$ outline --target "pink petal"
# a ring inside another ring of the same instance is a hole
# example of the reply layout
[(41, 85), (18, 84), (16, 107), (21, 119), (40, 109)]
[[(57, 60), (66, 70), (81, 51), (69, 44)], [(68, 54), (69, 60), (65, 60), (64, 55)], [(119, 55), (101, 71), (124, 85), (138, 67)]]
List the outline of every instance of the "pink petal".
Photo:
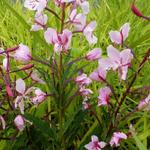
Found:
[(2, 126), (3, 131), (6, 127), (6, 123), (3, 117), (3, 116), (0, 115), (0, 121), (2, 125)]
[(58, 40), (58, 38), (56, 30), (52, 29), (53, 28), (48, 28), (46, 32), (45, 30), (44, 37), (47, 43), (52, 44), (56, 43)]
[(101, 56), (102, 51), (101, 50), (100, 48), (96, 48), (92, 50), (86, 55), (86, 59), (89, 60), (96, 60), (100, 58)]
[(109, 34), (109, 38), (110, 36), (111, 41), (117, 44), (121, 44), (122, 42), (122, 40), (120, 32), (116, 31), (110, 31)]
[(15, 119), (14, 118), (14, 123), (19, 131), (23, 131), (25, 127), (24, 122), (24, 120), (22, 116), (21, 115), (17, 115)]
[(21, 78), (17, 80), (16, 83), (16, 91), (23, 95), (25, 92), (25, 84), (24, 80), (22, 80)]
[(128, 36), (130, 29), (130, 24), (129, 23), (125, 23), (120, 29), (121, 33), (122, 31), (123, 37), (123, 41), (125, 41)]

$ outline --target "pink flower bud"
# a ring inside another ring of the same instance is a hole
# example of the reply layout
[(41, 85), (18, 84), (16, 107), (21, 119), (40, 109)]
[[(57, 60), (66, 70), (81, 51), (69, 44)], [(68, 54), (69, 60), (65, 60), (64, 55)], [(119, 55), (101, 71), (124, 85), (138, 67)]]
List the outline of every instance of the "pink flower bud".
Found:
[(29, 61), (30, 59), (31, 61), (31, 54), (29, 49), (26, 45), (20, 44), (19, 43), (19, 48), (15, 51), (14, 58), (17, 60), (21, 61), (25, 63)]
[(87, 96), (94, 93), (93, 92), (93, 91), (89, 89), (87, 89), (83, 87), (81, 87), (79, 91), (79, 93), (83, 96)]
[(150, 110), (150, 93), (145, 99), (141, 100), (139, 104), (138, 105), (138, 110), (142, 110), (142, 109), (146, 111), (146, 110)]
[(21, 115), (17, 115), (15, 119), (14, 118), (14, 123), (15, 125), (19, 131), (23, 131), (25, 127), (24, 123), (24, 119)]
[(143, 15), (135, 6), (133, 2), (131, 5), (131, 9), (134, 14), (139, 17), (143, 17)]
[(86, 55), (86, 59), (89, 60), (96, 60), (100, 58), (101, 57), (101, 53), (102, 53), (100, 48), (96, 48), (92, 50)]
[(8, 96), (13, 97), (13, 93), (9, 85), (6, 85), (6, 89)]

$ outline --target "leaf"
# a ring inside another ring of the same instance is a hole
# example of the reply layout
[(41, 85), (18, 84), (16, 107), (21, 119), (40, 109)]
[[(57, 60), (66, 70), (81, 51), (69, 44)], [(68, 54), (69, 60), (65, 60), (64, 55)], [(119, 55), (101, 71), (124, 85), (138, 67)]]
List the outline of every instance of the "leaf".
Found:
[(138, 146), (139, 150), (147, 150), (147, 149), (140, 140), (134, 133), (133, 136), (133, 137), (135, 141), (137, 146)]
[(56, 142), (56, 134), (54, 129), (49, 126), (49, 124), (43, 121), (39, 118), (36, 117), (29, 114), (25, 114), (24, 117), (28, 120), (32, 122), (35, 127), (36, 127), (43, 133), (49, 137), (50, 137), (53, 142)]

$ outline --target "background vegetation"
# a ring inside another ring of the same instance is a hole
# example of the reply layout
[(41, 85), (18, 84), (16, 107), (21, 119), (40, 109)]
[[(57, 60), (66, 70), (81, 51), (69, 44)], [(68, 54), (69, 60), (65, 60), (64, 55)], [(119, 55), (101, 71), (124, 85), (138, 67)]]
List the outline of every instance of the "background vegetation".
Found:
[[(91, 7), (91, 11), (89, 15), (89, 20), (97, 20), (97, 28), (95, 33), (98, 38), (98, 44), (94, 47), (101, 47), (103, 50), (103, 54), (105, 55), (106, 48), (109, 44), (110, 40), (108, 36), (108, 32), (113, 29), (119, 29), (125, 22), (129, 22), (131, 26), (131, 30), (127, 42), (128, 44), (134, 51), (139, 60), (141, 59), (146, 51), (150, 46), (150, 22), (138, 18), (131, 12), (130, 7), (132, 0), (90, 0)], [(23, 43), (29, 46), (32, 50), (33, 56), (39, 56), (44, 59), (47, 58), (52, 51), (52, 47), (47, 44), (44, 39), (41, 31), (37, 33), (30, 32), (30, 28), (32, 23), (33, 13), (23, 8), (23, 5), (20, 0), (0, 0), (0, 47), (5, 47), (3, 48), (12, 47), (20, 43)], [(83, 145), (89, 142), (91, 135), (95, 133), (97, 135), (102, 134), (103, 130), (102, 132), (98, 127), (98, 122), (92, 117), (82, 112), (81, 107), (78, 102), (81, 98), (76, 101), (76, 103), (68, 108), (68, 119), (69, 117), (73, 118), (66, 123), (66, 136), (70, 141), (72, 137), (76, 139), (74, 145), (76, 145), (76, 149), (83, 149)], [(43, 124), (41, 121), (42, 126), (38, 124), (41, 124), (39, 119), (47, 106), (44, 102), (38, 109), (34, 115), (36, 116), (36, 119), (30, 118), (32, 116), (26, 116), (30, 119), (36, 124), (38, 130), (34, 129), (35, 128), (29, 130), (31, 133), (27, 141), (27, 134), (20, 134), (17, 141), (9, 140), (11, 141), (1, 140), (0, 143), (0, 150), (7, 149), (23, 149), (27, 150), (34, 149), (39, 149), (39, 145), (43, 149), (50, 149), (46, 142), (47, 135), (52, 134), (53, 137), (55, 133), (51, 130), (47, 130), (47, 124)], [(139, 149), (142, 150), (150, 149), (150, 112), (139, 112), (125, 119), (119, 126), (127, 127), (127, 129), (132, 122), (137, 133), (134, 137), (124, 141), (118, 149), (137, 150)], [(77, 35), (78, 40), (73, 40), (82, 42), (73, 42), (72, 57), (81, 56), (91, 49), (85, 39), (79, 35)], [(144, 85), (150, 85), (150, 62), (148, 62), (144, 68), (137, 81), (134, 85), (134, 88), (142, 87)], [(144, 90), (137, 94), (132, 98), (128, 97), (127, 103), (125, 103), (122, 111), (128, 112), (138, 104), (140, 98), (142, 98), (146, 94)], [(136, 4), (139, 9), (147, 16), (150, 15), (150, 1), (146, 0), (139, 1), (138, 0)], [(48, 25), (54, 27), (57, 22), (53, 16), (49, 16)], [(93, 71), (93, 66), (95, 69), (97, 64), (87, 66), (86, 71), (88, 73)], [(111, 76), (110, 79), (111, 83), (115, 85), (118, 91), (123, 89), (117, 85), (115, 80), (111, 81)], [(109, 119), (109, 116), (104, 116), (106, 123)], [(95, 91), (101, 86), (97, 85), (94, 87)], [(83, 66), (85, 62), (77, 64)], [(34, 114), (34, 107), (30, 113)], [(40, 64), (37, 69), (41, 70)], [(53, 108), (49, 107), (48, 109), (50, 110)], [(11, 134), (11, 130), (7, 135)], [(15, 67), (19, 64), (14, 64)], [(49, 99), (48, 103), (52, 102)], [(98, 111), (99, 115), (102, 112)], [(20, 73), (18, 76), (22, 76)], [(70, 150), (75, 148), (70, 148)], [(1, 59), (0, 63), (2, 63)], [(42, 87), (43, 89), (46, 87)], [(76, 138), (76, 134), (78, 135)]]

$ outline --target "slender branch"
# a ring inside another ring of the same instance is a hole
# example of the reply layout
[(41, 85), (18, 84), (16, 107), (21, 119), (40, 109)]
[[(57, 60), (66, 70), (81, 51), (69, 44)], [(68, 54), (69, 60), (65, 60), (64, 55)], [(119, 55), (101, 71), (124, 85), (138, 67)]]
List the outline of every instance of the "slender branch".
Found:
[(46, 10), (53, 14), (57, 19), (61, 20), (61, 19), (56, 12), (55, 12), (51, 9), (47, 7), (44, 9)]

